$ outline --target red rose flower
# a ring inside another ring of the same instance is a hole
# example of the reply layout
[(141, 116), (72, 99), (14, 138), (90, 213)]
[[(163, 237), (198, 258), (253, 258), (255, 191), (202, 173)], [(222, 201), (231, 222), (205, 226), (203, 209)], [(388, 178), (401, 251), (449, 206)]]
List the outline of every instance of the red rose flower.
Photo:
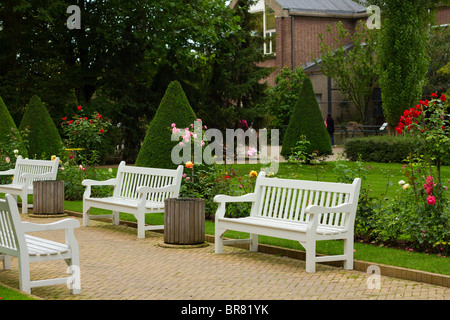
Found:
[(78, 110), (81, 110), (82, 108), (81, 104), (80, 106), (77, 107)]
[(104, 134), (104, 129), (100, 129), (100, 133), (103, 134)]
[(432, 93), (431, 96), (432, 98), (436, 98), (439, 96), (435, 93)]
[(446, 99), (446, 98), (445, 94), (442, 94), (440, 98), (440, 99), (443, 103)]
[(402, 135), (402, 128), (398, 127), (397, 126), (396, 130), (398, 134)]
[(68, 118), (65, 117), (63, 117), (62, 120), (64, 121)]

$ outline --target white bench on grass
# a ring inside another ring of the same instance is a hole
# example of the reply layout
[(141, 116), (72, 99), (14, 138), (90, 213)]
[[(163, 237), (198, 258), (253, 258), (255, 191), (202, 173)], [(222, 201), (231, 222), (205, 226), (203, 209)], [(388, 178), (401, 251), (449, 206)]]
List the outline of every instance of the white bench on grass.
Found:
[(22, 201), (22, 213), (26, 214), (28, 212), (28, 208), (32, 207), (32, 204), (28, 205), (28, 195), (33, 194), (33, 181), (44, 180), (56, 180), (58, 171), (59, 161), (58, 157), (54, 160), (35, 160), (23, 159), (22, 156), (18, 156), (14, 169), (4, 171), (0, 171), (0, 175), (12, 175), (12, 183), (0, 185), (0, 193), (10, 193), (17, 201), (17, 196), (20, 196)]
[[(149, 213), (164, 212), (164, 200), (167, 198), (177, 198), (179, 195), (183, 171), (183, 166), (179, 165), (177, 169), (167, 169), (126, 166), (124, 160), (119, 165), (116, 178), (104, 181), (86, 180), (82, 181), (82, 185), (86, 186), (83, 198), (83, 225), (88, 227), (90, 219), (112, 217), (112, 221), (114, 225), (119, 225), (119, 212), (129, 213), (134, 215), (137, 220), (138, 238), (145, 238), (145, 230), (163, 230), (165, 225), (145, 225), (145, 215)], [(107, 186), (105, 185), (115, 186), (112, 197), (97, 198), (91, 197), (91, 186)], [(92, 215), (88, 213), (92, 207), (111, 210), (112, 214), (100, 215)]]
[[(31, 288), (36, 287), (63, 284), (68, 284), (72, 294), (77, 294), (81, 293), (81, 281), (80, 274), (79, 249), (77, 241), (74, 234), (74, 228), (78, 228), (81, 224), (76, 220), (70, 218), (47, 224), (39, 224), (21, 221), (16, 201), (11, 195), (6, 194), (5, 199), (0, 199), (0, 254), (4, 254), (3, 259), (4, 269), (11, 269), (11, 256), (18, 258), (19, 275), (20, 289), (27, 293), (31, 293)], [(41, 261), (56, 260), (63, 259), (69, 267), (67, 271), (71, 274), (67, 277), (31, 281), (30, 276), (30, 263)], [(57, 242), (26, 234), (30, 232), (58, 230), (56, 229), (65, 229), (65, 235), (66, 243)]]
[[(315, 272), (315, 262), (335, 261), (344, 260), (344, 269), (353, 269), (354, 224), (360, 190), (361, 180), (357, 177), (352, 184), (334, 183), (272, 178), (265, 177), (265, 173), (261, 172), (257, 179), (254, 192), (241, 196), (217, 195), (213, 200), (219, 204), (215, 217), (215, 253), (223, 253), (223, 244), (249, 243), (252, 251), (258, 251), (258, 235), (262, 235), (299, 241), (306, 251), (306, 272)], [(331, 240), (340, 239), (344, 240), (344, 255), (337, 255), (316, 257), (316, 242), (320, 240)], [(226, 204), (233, 202), (252, 202), (250, 216), (242, 218), (226, 218)], [(224, 240), (223, 235), (228, 230), (250, 233), (250, 239)]]

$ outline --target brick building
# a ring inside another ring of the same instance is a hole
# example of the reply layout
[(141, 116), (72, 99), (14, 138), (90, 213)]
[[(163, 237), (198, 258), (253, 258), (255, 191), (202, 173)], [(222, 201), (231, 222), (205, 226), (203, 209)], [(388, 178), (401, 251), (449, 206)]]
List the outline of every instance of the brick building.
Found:
[[(314, 58), (319, 58), (320, 54), (319, 45), (320, 40), (318, 35), (323, 34), (326, 42), (331, 44), (333, 40), (326, 32), (328, 25), (332, 25), (341, 20), (343, 25), (350, 33), (354, 32), (358, 21), (368, 19), (368, 14), (365, 7), (351, 0), (261, 0), (250, 8), (250, 12), (261, 16), (262, 23), (259, 31), (266, 37), (266, 43), (263, 49), (266, 54), (271, 54), (273, 57), (263, 63), (267, 66), (274, 67), (275, 71), (267, 80), (269, 84), (273, 86), (275, 76), (285, 65), (291, 69), (302, 67), (311, 79), (324, 117), (328, 112), (332, 112), (334, 118), (343, 121), (351, 120), (352, 108), (351, 103), (345, 100), (331, 80), (322, 74), (319, 67), (313, 63)], [(379, 124), (384, 122), (381, 107), (381, 93), (375, 89), (373, 100), (372, 124)], [(438, 10), (437, 19), (439, 25), (444, 25), (450, 23), (450, 7), (443, 7)], [(234, 5), (237, 0), (232, 0), (230, 6)]]

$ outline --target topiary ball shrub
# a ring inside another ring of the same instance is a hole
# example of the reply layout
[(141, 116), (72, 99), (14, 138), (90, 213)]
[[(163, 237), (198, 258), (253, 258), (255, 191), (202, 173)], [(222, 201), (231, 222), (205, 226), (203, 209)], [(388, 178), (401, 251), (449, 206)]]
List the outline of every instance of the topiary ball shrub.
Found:
[(306, 77), (304, 79), (302, 88), (294, 110), (291, 116), (283, 141), (281, 153), (287, 159), (291, 154), (302, 135), (306, 137), (306, 140), (310, 142), (305, 153), (310, 154), (317, 150), (318, 155), (328, 155), (332, 154), (332, 150), (331, 141), (324, 122), (321, 111), (314, 92), (312, 83), (310, 79)]
[(175, 123), (178, 128), (183, 128), (187, 127), (194, 122), (197, 118), (179, 82), (174, 80), (169, 85), (149, 126), (144, 140), (135, 163), (136, 166), (160, 168), (165, 168), (169, 169), (178, 167), (173, 162), (171, 158), (171, 153), (174, 146), (180, 142), (176, 141), (171, 141), (172, 130), (172, 123)]
[(38, 96), (34, 95), (30, 100), (18, 129), (21, 131), (27, 128), (31, 131), (28, 138), (28, 155), (30, 158), (45, 159), (50, 159), (51, 155), (61, 156), (63, 145), (62, 140), (54, 123), (42, 101)]

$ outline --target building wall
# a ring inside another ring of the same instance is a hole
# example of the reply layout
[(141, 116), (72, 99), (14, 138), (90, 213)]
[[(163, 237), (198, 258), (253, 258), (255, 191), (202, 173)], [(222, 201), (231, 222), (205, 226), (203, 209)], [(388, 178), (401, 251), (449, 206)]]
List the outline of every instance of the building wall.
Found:
[(448, 24), (450, 23), (450, 7), (442, 7), (438, 10), (437, 17), (437, 22), (439, 25)]

